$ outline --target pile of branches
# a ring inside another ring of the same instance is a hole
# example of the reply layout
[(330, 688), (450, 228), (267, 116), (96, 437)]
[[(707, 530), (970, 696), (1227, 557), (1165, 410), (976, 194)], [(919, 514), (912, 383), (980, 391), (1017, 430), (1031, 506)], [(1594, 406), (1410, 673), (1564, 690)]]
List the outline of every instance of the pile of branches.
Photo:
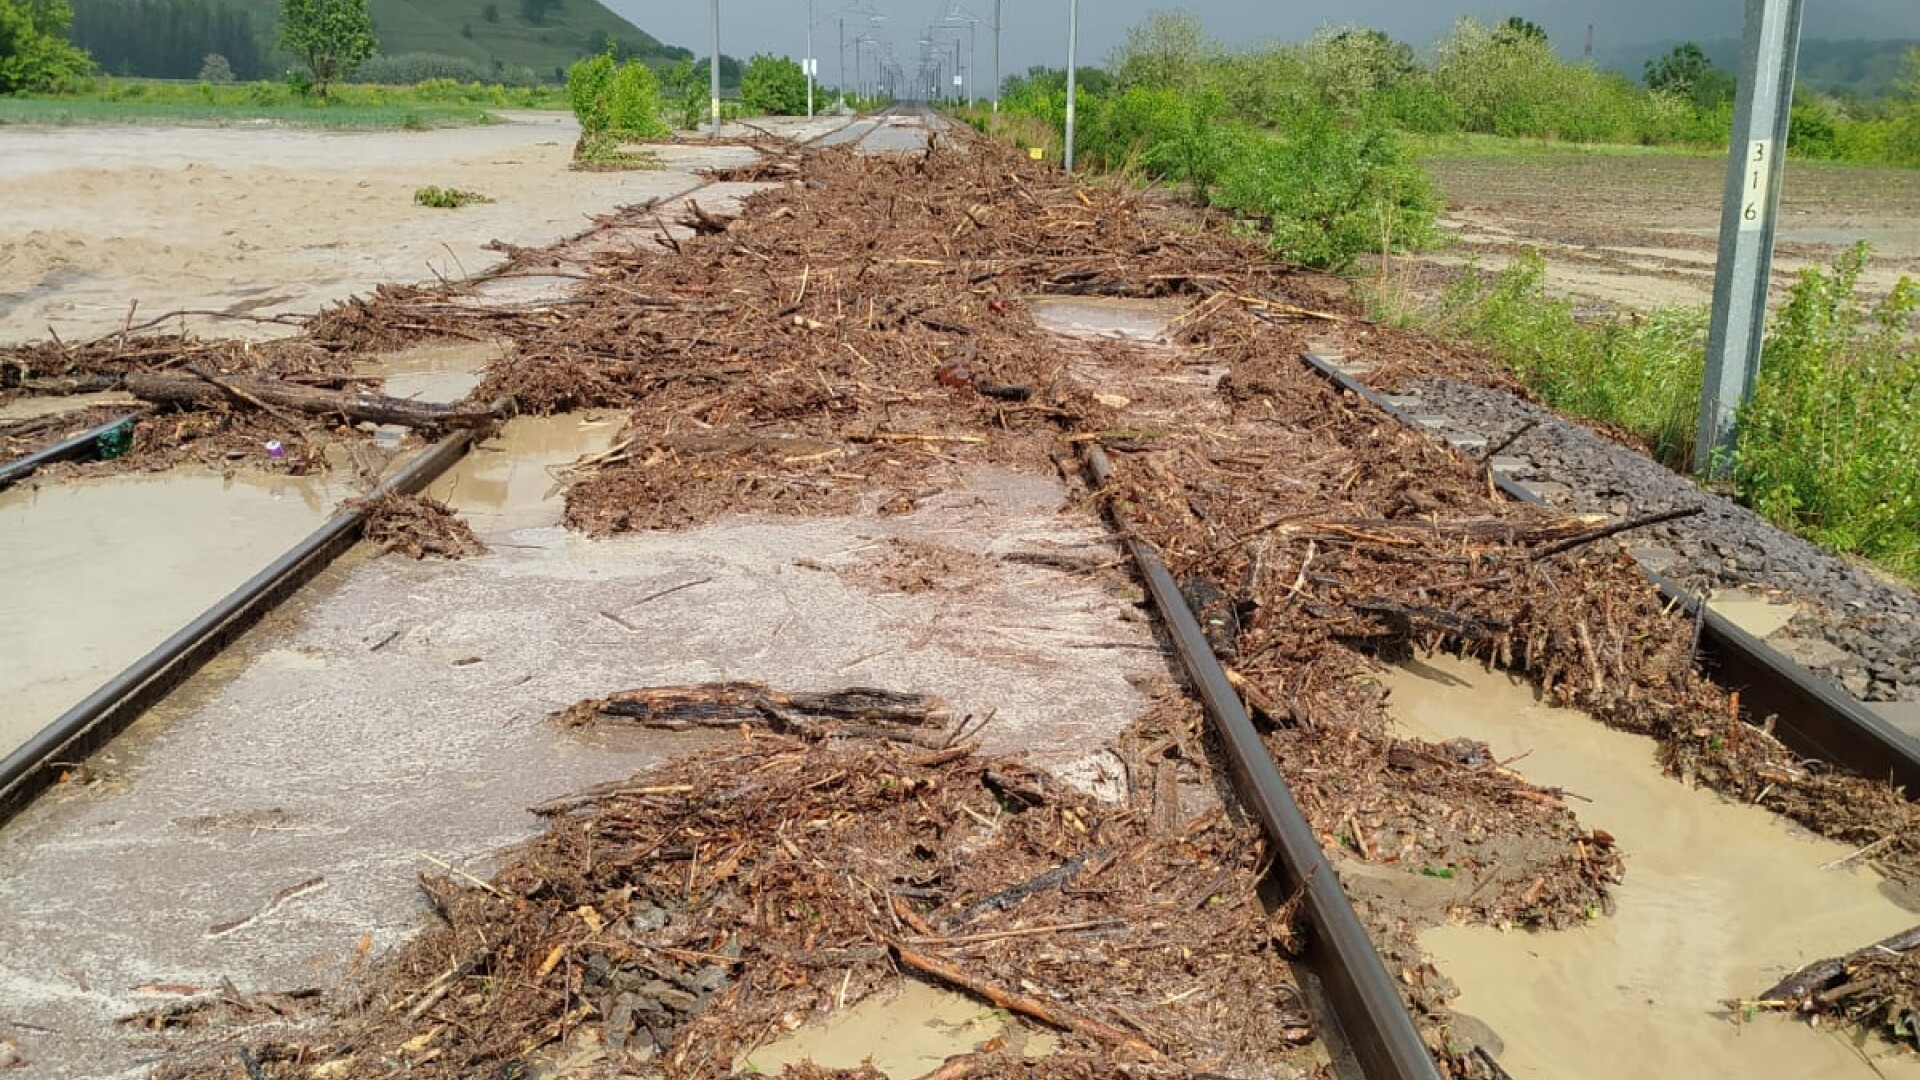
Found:
[(893, 988), (904, 974), (944, 984), (1058, 1036), (1057, 1052), (1030, 1062), (990, 1045), (942, 1073), (954, 1077), (1191, 1076), (1202, 1072), (1272, 1073), (1313, 1036), (1289, 967), (1290, 908), (1271, 918), (1258, 892), (1266, 864), (1258, 838), (1217, 809), (1166, 827), (1141, 807), (1100, 803), (1013, 762), (977, 758), (969, 745), (937, 751), (873, 740), (809, 740), (763, 734), (541, 807), (547, 832), (513, 852), (491, 881), (422, 876), (436, 921), (325, 1024), (217, 1049), (162, 1069), (163, 1078), (230, 1077), (237, 1054), (262, 1078), (405, 1074), (421, 1078), (544, 1074), (562, 1060), (674, 1077), (722, 1077), (778, 1032)]
[[(1610, 725), (1658, 739), (1666, 766), (1674, 776), (1774, 810), (1829, 838), (1871, 849), (1883, 871), (1920, 883), (1920, 808), (1895, 788), (1802, 759), (1772, 736), (1763, 718), (1743, 714), (1737, 698), (1699, 672), (1694, 619), (1667, 604), (1614, 537), (1622, 530), (1499, 498), (1488, 482), (1484, 463), (1408, 430), (1315, 375), (1297, 359), (1309, 344), (1297, 328), (1274, 326), (1245, 307), (1220, 307), (1184, 324), (1184, 340), (1229, 368), (1222, 387), (1231, 416), (1207, 435), (1180, 433), (1120, 459), (1120, 483), (1107, 497), (1122, 502), (1180, 572), (1213, 583), (1241, 617), (1232, 651), (1256, 688), (1291, 720), (1332, 718), (1364, 731), (1377, 731), (1377, 709), (1343, 710), (1337, 688), (1367, 679), (1368, 662), (1421, 650), (1458, 652), (1531, 678), (1553, 704), (1585, 710)], [(1333, 802), (1344, 810), (1352, 795), (1335, 792)]]
[(398, 553), (417, 560), (429, 557), (456, 560), (488, 553), (489, 549), (473, 532), (470, 526), (441, 501), (425, 495), (404, 495), (390, 493), (377, 499), (350, 500), (347, 505), (360, 509), (364, 515), (364, 538), (380, 547), (383, 553)]
[(1738, 1013), (1760, 1008), (1786, 1010), (1818, 1022), (1825, 1017), (1879, 1031), (1920, 1051), (1920, 927), (1893, 936), (1846, 956), (1820, 961), (1802, 968), (1752, 1000), (1726, 1003)]

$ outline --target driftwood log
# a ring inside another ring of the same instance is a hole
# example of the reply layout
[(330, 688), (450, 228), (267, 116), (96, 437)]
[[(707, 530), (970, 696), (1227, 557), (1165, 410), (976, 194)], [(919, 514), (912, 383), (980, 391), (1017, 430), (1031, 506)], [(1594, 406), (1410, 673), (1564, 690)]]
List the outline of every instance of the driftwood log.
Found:
[(143, 400), (164, 405), (216, 406), (234, 404), (271, 411), (284, 410), (315, 415), (339, 414), (352, 421), (436, 429), (479, 427), (500, 418), (497, 409), (426, 403), (362, 392), (330, 390), (252, 376), (206, 376), (195, 374), (132, 372), (125, 377), (124, 389)]
[(935, 697), (867, 688), (815, 693), (780, 693), (758, 683), (736, 682), (625, 691), (611, 696), (599, 711), (604, 715), (634, 719), (650, 726), (695, 726), (706, 724), (729, 726), (744, 721), (789, 719), (794, 716), (922, 725), (944, 723), (951, 715), (944, 702)]
[(1827, 959), (1803, 967), (1761, 994), (1755, 1001), (1786, 1006), (1812, 1012), (1823, 998), (1833, 999), (1835, 991), (1844, 988), (1850, 969), (1863, 959), (1878, 956), (1889, 956), (1920, 950), (1920, 927), (1915, 927), (1846, 956)]

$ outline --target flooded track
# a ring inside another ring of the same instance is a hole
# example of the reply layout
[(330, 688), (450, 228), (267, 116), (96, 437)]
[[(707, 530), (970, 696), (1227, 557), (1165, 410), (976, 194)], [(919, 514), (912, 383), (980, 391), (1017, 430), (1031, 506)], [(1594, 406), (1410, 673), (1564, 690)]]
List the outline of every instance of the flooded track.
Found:
[(1832, 1033), (1823, 1037), (1769, 1018), (1745, 1025), (1725, 1005), (1773, 982), (1783, 964), (1808, 963), (1909, 928), (1917, 916), (1884, 892), (1870, 874), (1838, 867), (1855, 848), (1811, 836), (1765, 811), (1680, 785), (1661, 773), (1650, 739), (1609, 730), (1589, 716), (1545, 706), (1532, 686), (1455, 658), (1427, 656), (1388, 672), (1393, 720), (1410, 736), (1436, 742), (1463, 737), (1486, 743), (1494, 756), (1531, 780), (1578, 796), (1582, 816), (1604, 826), (1628, 855), (1627, 874), (1614, 891), (1616, 910), (1586, 926), (1548, 933), (1451, 926), (1423, 933), (1420, 944), (1461, 988), (1458, 1008), (1491, 1026), (1505, 1045), (1500, 1062), (1520, 1080), (1594, 1080), (1653, 1073), (1731, 1080), (1757, 1076), (1920, 1079), (1920, 1060), (1896, 1048)]
[[(1756, 724), (1772, 716), (1783, 738), (1811, 757), (1839, 765), (1861, 776), (1886, 779), (1912, 798), (1920, 798), (1920, 731), (1909, 730), (1895, 718), (1883, 716), (1829, 685), (1749, 629), (1779, 628), (1771, 619), (1754, 622), (1751, 600), (1744, 606), (1736, 599), (1706, 603), (1677, 583), (1649, 570), (1669, 602), (1694, 610), (1699, 621), (1699, 638), (1720, 681), (1743, 694), (1747, 713)], [(1367, 387), (1358, 376), (1338, 359), (1309, 353), (1302, 359), (1314, 371), (1416, 431), (1428, 431), (1440, 425), (1440, 418), (1413, 414), (1400, 403)], [(1504, 474), (1504, 458), (1488, 462), (1490, 481), (1516, 501), (1543, 503), (1541, 492)], [(1484, 442), (1461, 444), (1474, 451)]]
[[(903, 491), (869, 490), (848, 514), (738, 518), (591, 540), (562, 528), (562, 490), (590, 461), (636, 449), (619, 409), (511, 419), (431, 483), (494, 551), (454, 565), (349, 556), (169, 698), (88, 779), (33, 808), (0, 837), (0, 897), (13, 917), (0, 934), (0, 996), (20, 1030), (88, 1032), (66, 1046), (44, 1038), (32, 1050), (58, 1076), (136, 1068), (150, 1057), (109, 1023), (179, 986), (331, 984), (409, 936), (423, 858), (476, 881), (490, 869), (483, 852), (527, 835), (529, 805), (724, 738), (560, 728), (548, 717), (588, 696), (642, 686), (750, 679), (786, 686), (948, 687), (955, 713), (996, 715), (984, 751), (1020, 755), (1082, 791), (1113, 798), (1138, 783), (1114, 741), (1148, 706), (1144, 690), (1176, 657), (1209, 710), (1241, 799), (1280, 858), (1278, 895), (1302, 904), (1316, 1002), (1341, 1073), (1383, 1080), (1440, 1075), (1401, 993), (1416, 975), (1380, 955), (1341, 878), (1420, 886), (1415, 866), (1377, 862), (1364, 839), (1324, 851), (1265, 740), (1166, 561), (1118, 499), (1109, 507), (1106, 454), (1087, 444), (1092, 494), (1045, 472), (961, 463), (936, 447), (978, 436), (893, 431), (952, 468)], [(1634, 1069), (1702, 1075), (1915, 1076), (1908, 1061), (1770, 1020), (1738, 1028), (1719, 1003), (1759, 988), (1784, 964), (1836, 952), (1907, 925), (1899, 894), (1845, 864), (1846, 846), (1812, 841), (1768, 816), (1666, 779), (1642, 741), (1608, 732), (1590, 718), (1538, 708), (1529, 691), (1474, 666), (1426, 658), (1384, 674), (1401, 734), (1436, 743), (1461, 737), (1485, 743), (1504, 766), (1577, 801), (1581, 820), (1609, 829), (1629, 868), (1616, 911), (1554, 936), (1440, 925), (1419, 937), (1487, 1032), (1477, 1052), (1521, 1079), (1617, 1075), (1623, 1040)], [(1192, 310), (1182, 302), (1033, 297), (1019, 301), (1063, 344), (1061, 369), (1135, 430), (1226, 427), (1219, 364), (1169, 343), (1170, 328)], [(898, 992), (819, 1008), (834, 1020), (770, 1039), (730, 1064), (736, 1072), (764, 1072), (803, 1058), (852, 1066), (884, 1043), (883, 1070), (903, 1080), (1013, 1035), (1012, 1054), (1045, 1056), (1055, 1045), (974, 1002), (907, 980)], [(379, 365), (391, 393), (424, 400), (468, 394), (498, 348), (416, 349)], [(845, 140), (884, 154), (926, 145), (923, 121), (865, 120)], [(1140, 596), (1113, 573), (1130, 547), (1173, 650), (1135, 612)], [(1160, 349), (1124, 386), (1100, 347), (1116, 341)], [(1731, 595), (1715, 605), (1747, 625), (1772, 614)], [(235, 500), (222, 490), (198, 517), (215, 532)], [(1205, 962), (1164, 1006), (1209, 991)], [(535, 301), (564, 280), (501, 279)], [(91, 870), (105, 858), (131, 871), (104, 881)], [(597, 922), (596, 898), (561, 913)], [(1278, 999), (1222, 1005), (1278, 1010)], [(703, 433), (714, 413), (687, 412)], [(79, 619), (66, 641), (91, 640)], [(101, 515), (73, 512), (73, 530)]]

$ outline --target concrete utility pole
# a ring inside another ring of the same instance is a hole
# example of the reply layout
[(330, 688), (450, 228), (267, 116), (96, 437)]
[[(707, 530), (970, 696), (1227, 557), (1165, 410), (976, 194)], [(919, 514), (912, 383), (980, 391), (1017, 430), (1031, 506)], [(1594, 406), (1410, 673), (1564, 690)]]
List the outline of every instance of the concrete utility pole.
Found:
[(719, 0), (711, 0), (710, 27), (710, 98), (712, 135), (717, 138), (720, 134), (721, 126), (720, 71)]
[(1067, 96), (1065, 118), (1065, 136), (1064, 169), (1071, 174), (1074, 168), (1075, 154), (1074, 149), (1075, 135), (1077, 78), (1076, 66), (1077, 60), (1077, 0), (1069, 0), (1069, 35), (1067, 59)]
[(815, 114), (814, 85), (815, 84), (816, 64), (814, 57), (814, 0), (808, 0), (807, 8), (806, 55), (804, 63), (807, 77), (807, 116), (812, 119)]
[(1000, 111), (1002, 78), (1001, 60), (1002, 0), (995, 0), (993, 23), (994, 38), (993, 55), (993, 71), (994, 81), (992, 89), (993, 111), (996, 115)]
[(1761, 356), (1804, 0), (1747, 0), (1744, 48), (1726, 182), (1706, 370), (1694, 460), (1695, 470), (1708, 473), (1724, 470), (1734, 445), (1736, 411), (1751, 397)]

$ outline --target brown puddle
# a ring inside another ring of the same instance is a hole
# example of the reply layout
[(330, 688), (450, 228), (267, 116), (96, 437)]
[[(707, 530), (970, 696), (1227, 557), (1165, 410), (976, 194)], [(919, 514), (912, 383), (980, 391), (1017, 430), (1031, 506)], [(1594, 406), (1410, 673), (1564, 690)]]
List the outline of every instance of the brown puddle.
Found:
[(1715, 593), (1709, 602), (1710, 609), (1726, 618), (1736, 626), (1758, 638), (1765, 639), (1785, 627), (1802, 609), (1796, 604), (1775, 604), (1768, 597), (1737, 589), (1727, 589)]
[(949, 1057), (976, 1051), (989, 1041), (1004, 1036), (1015, 1051), (1030, 1058), (1045, 1057), (1056, 1043), (1053, 1037), (1011, 1023), (1005, 1013), (961, 995), (914, 980), (903, 980), (897, 992), (879, 992), (815, 1025), (801, 1027), (773, 1043), (761, 1047), (734, 1064), (734, 1074), (778, 1075), (789, 1065), (809, 1060), (825, 1069), (853, 1069), (868, 1061), (892, 1080), (907, 1080), (932, 1072)]
[(0, 685), (0, 753), (12, 749), (313, 531), (347, 493), (318, 480), (242, 473), (229, 480), (213, 475), (121, 476), (43, 486), (21, 486), (0, 494), (0, 657), (7, 657)]
[(1027, 298), (1025, 303), (1039, 328), (1065, 336), (1083, 338), (1114, 338), (1138, 341), (1162, 341), (1169, 327), (1189, 307), (1183, 301), (1168, 299), (1150, 299), (1036, 296)]
[(487, 365), (503, 356), (500, 346), (469, 343), (428, 345), (397, 352), (356, 366), (360, 374), (381, 376), (384, 381), (382, 392), (388, 396), (436, 404), (449, 404), (462, 400), (481, 383)]
[(1617, 911), (1580, 929), (1559, 933), (1504, 932), (1480, 927), (1447, 926), (1421, 935), (1421, 945), (1461, 990), (1456, 1008), (1487, 1023), (1506, 1044), (1500, 1063), (1520, 1080), (1597, 1080), (1640, 1075), (1697, 1078), (1806, 1077), (1920, 1079), (1920, 1058), (1875, 1040), (1860, 1040), (1772, 1015), (1737, 1024), (1722, 1002), (1753, 996), (1805, 962), (1841, 954), (1912, 926), (1913, 916), (1882, 895), (1870, 872), (1820, 868), (1851, 853), (1848, 847), (1812, 837), (1764, 811), (1685, 787), (1660, 773), (1652, 741), (1606, 728), (1582, 714), (1541, 705), (1531, 687), (1473, 664), (1435, 656), (1389, 672), (1392, 717), (1408, 735), (1435, 740), (1464, 736), (1488, 742), (1495, 757), (1536, 783), (1567, 789), (1583, 824), (1612, 832), (1626, 858), (1625, 882), (1616, 888)]
[(496, 534), (516, 529), (559, 525), (564, 507), (562, 482), (556, 473), (585, 455), (607, 450), (624, 423), (617, 412), (513, 418), (428, 489), (431, 496), (447, 502), (483, 534)]

